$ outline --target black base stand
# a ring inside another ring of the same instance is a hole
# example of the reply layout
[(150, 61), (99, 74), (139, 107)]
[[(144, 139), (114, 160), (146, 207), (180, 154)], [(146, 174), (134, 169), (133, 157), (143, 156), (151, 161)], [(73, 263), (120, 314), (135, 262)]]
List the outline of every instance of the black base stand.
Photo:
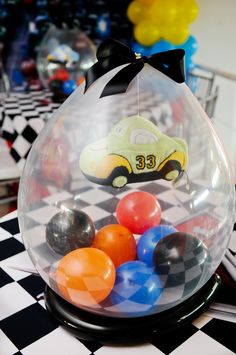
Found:
[(168, 310), (155, 315), (135, 318), (114, 318), (97, 315), (81, 310), (60, 297), (47, 286), (45, 292), (45, 300), (47, 308), (59, 322), (81, 339), (93, 341), (98, 341), (102, 343), (110, 343), (125, 344), (138, 343), (147, 341), (151, 341), (152, 338), (160, 336), (165, 333), (171, 331), (192, 321), (208, 308), (213, 298), (221, 283), (220, 277), (215, 273), (208, 282), (196, 293), (191, 297), (179, 305)]

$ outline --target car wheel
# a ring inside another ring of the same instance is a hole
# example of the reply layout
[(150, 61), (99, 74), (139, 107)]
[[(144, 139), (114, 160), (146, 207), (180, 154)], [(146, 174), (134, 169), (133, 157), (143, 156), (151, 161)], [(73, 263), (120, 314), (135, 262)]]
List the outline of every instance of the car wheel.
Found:
[(125, 186), (127, 184), (128, 180), (126, 176), (117, 176), (117, 177), (113, 179), (112, 184), (112, 186), (116, 188), (120, 188)]
[(111, 185), (115, 188), (120, 188), (125, 186), (128, 182), (128, 174), (129, 176), (128, 170), (124, 167), (118, 167), (116, 168), (115, 168), (110, 177), (110, 181)]
[(181, 166), (179, 162), (175, 160), (171, 160), (167, 162), (161, 170), (162, 178), (168, 181), (171, 181), (176, 179), (179, 175), (182, 170), (181, 171)]

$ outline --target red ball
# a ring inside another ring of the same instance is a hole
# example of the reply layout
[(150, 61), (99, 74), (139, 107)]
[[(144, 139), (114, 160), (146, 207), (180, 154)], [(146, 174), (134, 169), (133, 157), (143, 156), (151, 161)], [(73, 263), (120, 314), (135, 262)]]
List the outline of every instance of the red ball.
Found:
[(116, 210), (117, 219), (120, 224), (128, 228), (132, 233), (137, 234), (143, 234), (146, 230), (159, 224), (161, 219), (161, 209), (160, 205), (155, 196), (146, 192), (140, 191), (138, 192), (133, 192), (126, 195), (118, 204)]
[(64, 69), (58, 69), (54, 74), (54, 78), (57, 79), (64, 81), (70, 80), (69, 79), (70, 75), (68, 71)]

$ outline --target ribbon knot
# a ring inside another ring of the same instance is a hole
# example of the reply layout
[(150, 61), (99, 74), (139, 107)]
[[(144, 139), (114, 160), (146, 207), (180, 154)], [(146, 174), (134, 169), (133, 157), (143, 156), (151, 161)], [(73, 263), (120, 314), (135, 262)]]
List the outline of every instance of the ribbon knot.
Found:
[(148, 56), (139, 57), (127, 46), (118, 41), (110, 39), (106, 39), (99, 47), (97, 51), (97, 57), (98, 61), (91, 67), (89, 69), (86, 74), (86, 78), (85, 93), (90, 86), (90, 85), (100, 77), (115, 68), (124, 64), (130, 64), (123, 68), (107, 83), (100, 96), (103, 97), (120, 93), (125, 93), (130, 83), (134, 78), (143, 68), (146, 63), (169, 77), (178, 83), (181, 83), (185, 81), (184, 68), (184, 55), (185, 53), (183, 49), (177, 49), (154, 54), (152, 56)]

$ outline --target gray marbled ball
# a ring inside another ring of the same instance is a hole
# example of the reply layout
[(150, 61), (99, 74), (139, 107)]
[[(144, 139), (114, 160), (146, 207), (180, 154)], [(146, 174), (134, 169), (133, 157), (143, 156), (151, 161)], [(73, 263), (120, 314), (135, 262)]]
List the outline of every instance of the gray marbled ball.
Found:
[(74, 209), (68, 209), (60, 212), (53, 216), (46, 226), (46, 240), (49, 246), (57, 253), (64, 255), (75, 249), (85, 247), (90, 247), (93, 241), (95, 234), (95, 228), (93, 223), (91, 219), (87, 214), (82, 211)]

